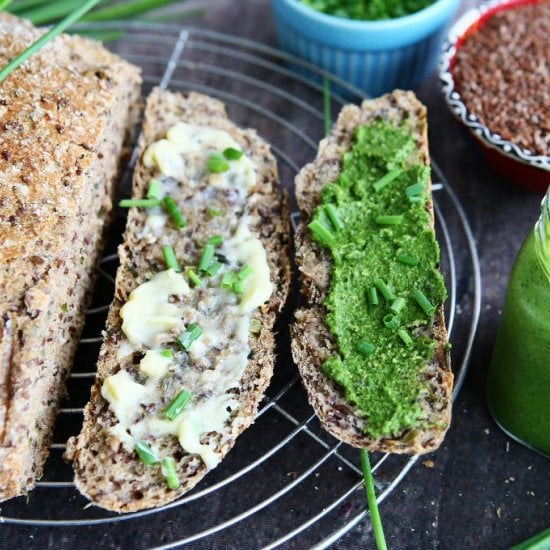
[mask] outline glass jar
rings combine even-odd
[[[523,244],[513,268],[509,283],[502,317],[489,370],[487,392],[489,409],[496,422],[508,435],[527,446],[550,457],[550,187],[542,202],[541,216]]]

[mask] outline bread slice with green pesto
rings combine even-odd
[[[301,170],[296,179],[296,195],[302,218],[295,240],[304,304],[296,313],[296,320],[292,327],[292,352],[312,405],[324,428],[335,437],[356,447],[377,451],[416,454],[431,452],[439,446],[450,424],[453,376],[450,367],[443,307],[446,292],[439,268],[439,250],[435,236],[428,149],[426,109],[411,92],[395,91],[376,99],[364,101],[361,106],[349,105],[343,108],[329,135],[321,141],[316,159]]]
[[[238,435],[252,423],[274,367],[274,322],[286,299],[290,281],[288,204],[279,187],[276,163],[268,145],[253,130],[241,129],[229,120],[221,101],[196,93],[180,94],[154,89],[147,101],[137,164],[134,175],[133,192],[124,239],[119,249],[120,265],[117,273],[115,296],[109,312],[104,342],[99,356],[97,379],[84,415],[83,431],[68,444],[67,456],[73,460],[76,487],[96,505],[116,512],[127,512],[164,505],[194,487],[232,448]]]

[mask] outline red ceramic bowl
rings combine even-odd
[[[550,184],[550,157],[536,154],[504,139],[479,121],[477,117],[466,108],[453,77],[453,71],[456,54],[470,33],[481,32],[484,24],[492,15],[502,10],[513,9],[522,5],[537,3],[537,0],[492,0],[468,11],[452,26],[442,52],[439,75],[445,99],[453,114],[468,130],[482,150],[488,164],[504,176],[525,187],[538,192],[545,192]]]

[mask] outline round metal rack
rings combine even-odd
[[[279,325],[278,360],[273,380],[254,423],[240,438],[228,457],[189,494],[161,508],[118,516],[91,505],[73,486],[71,468],[61,459],[67,438],[79,432],[84,404],[88,398],[108,306],[112,298],[117,261],[116,248],[124,228],[124,216],[119,211],[101,267],[101,271],[68,385],[68,399],[62,404],[44,477],[30,494],[1,504],[0,523],[50,528],[50,539],[71,541],[81,549],[116,544],[117,538],[134,533],[134,548],[171,548],[185,544],[200,548],[312,547],[326,548],[367,517],[358,452],[324,433],[312,412],[290,356],[287,326],[291,319],[291,305]],[[142,68],[145,96],[152,87],[199,91],[224,100],[230,117],[242,126],[255,128],[271,145],[279,163],[282,185],[292,194],[294,176],[302,165],[313,159],[323,132],[322,78],[328,78],[332,88],[332,109],[335,114],[343,104],[363,99],[360,91],[304,62],[265,45],[209,31],[139,23],[101,25],[125,32],[122,38],[108,46]],[[457,394],[464,379],[478,323],[481,296],[479,265],[474,240],[463,210],[448,181],[432,159],[437,231],[442,253],[441,265],[450,292],[446,308]],[[417,457],[375,453],[371,456],[379,504],[391,493],[417,461]],[[134,154],[122,177],[121,192],[129,192]],[[95,25],[80,26],[87,30],[99,30]]]

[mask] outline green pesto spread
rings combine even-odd
[[[412,427],[426,426],[418,400],[429,392],[428,384],[422,381],[422,374],[433,356],[435,341],[426,335],[435,310],[447,297],[443,279],[437,268],[439,261],[439,247],[430,226],[431,217],[426,208],[429,168],[421,163],[409,164],[416,146],[415,138],[404,128],[394,127],[383,120],[357,129],[353,148],[343,156],[341,172],[336,182],[325,185],[310,225],[314,239],[331,251],[333,263],[330,289],[324,303],[328,312],[325,322],[337,341],[338,354],[329,358],[323,365],[324,372],[344,388],[347,400],[356,405],[368,419],[365,433],[376,438],[396,435]],[[393,294],[386,300],[374,282],[381,279]],[[414,296],[420,290],[431,305],[426,313]],[[390,178],[383,178],[391,173],[395,178],[384,185]],[[395,314],[390,309],[393,304],[399,312]],[[397,257],[410,259],[406,264]],[[376,300],[371,300],[374,287]]]

